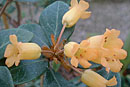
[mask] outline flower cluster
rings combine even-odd
[[[113,72],[119,72],[121,69],[123,65],[120,61],[121,60],[125,59],[127,55],[127,53],[126,51],[122,49],[123,43],[124,42],[120,39],[118,37],[120,33],[121,32],[113,28],[112,30],[106,29],[106,32],[102,35],[100,35],[94,36],[82,41],[81,42],[80,44],[75,42],[70,42],[64,46],[64,53],[68,58],[72,58],[71,59],[70,63],[75,67],[78,67],[78,63],[79,64],[85,68],[89,68],[92,64],[88,61],[91,61],[95,63],[100,64],[105,67],[107,72],[109,73],[110,69]],[[62,24],[65,25],[67,26],[65,27],[72,27],[80,18],[85,19],[90,17],[91,13],[92,12],[87,12],[84,10],[88,9],[89,5],[88,3],[83,0],[79,0],[79,4],[77,0],[71,0],[71,6],[69,11],[65,13],[64,17],[63,15]],[[90,70],[86,70],[82,75],[81,77],[81,81],[86,84],[90,87],[100,87],[113,86],[117,84],[117,82],[115,76],[112,79],[108,80],[107,80],[100,75],[95,72]]]
[[[123,45],[123,44],[122,40],[118,38],[118,37],[120,33],[120,31],[113,29],[112,30],[106,29],[106,31],[103,35],[99,35],[91,37],[85,40],[84,40],[79,44],[75,42],[70,42],[64,46],[64,52],[67,57],[71,58],[71,64],[76,67],[78,66],[78,62],[79,63],[85,68],[87,68],[91,66],[91,64],[87,61],[91,61],[102,65],[105,67],[107,68],[105,69],[109,72],[110,69],[113,72],[119,72],[122,66],[122,63],[119,61],[126,58],[127,54],[127,52],[125,50],[121,49]]]
[[[121,32],[115,29],[111,29],[113,30],[106,29],[106,31],[103,35],[99,35],[91,37],[85,40],[81,41],[81,43],[79,44],[75,42],[70,42],[64,46],[64,53],[67,57],[71,58],[71,64],[76,67],[78,66],[78,63],[85,68],[88,68],[92,65],[87,61],[92,61],[92,62],[100,64],[105,67],[106,67],[106,70],[108,73],[110,69],[113,72],[119,72],[121,69],[123,64],[119,61],[126,58],[127,54],[127,52],[126,51],[122,49],[123,43],[124,42],[120,39],[118,37],[120,33]],[[110,80],[109,81],[104,78],[100,75],[95,72],[88,70],[87,70],[82,74],[81,79],[81,81],[91,87],[101,87],[112,86],[117,84],[116,78],[114,77]],[[93,83],[94,81],[94,85]]]
[[[108,72],[111,70],[113,72],[119,72],[121,69],[123,64],[119,61],[125,59],[127,55],[127,53],[126,51],[122,49],[123,43],[123,41],[117,37],[120,35],[120,31],[119,31],[115,29],[108,30],[110,29],[106,29],[106,31],[104,34],[91,37],[85,40],[81,41],[81,43],[71,42],[70,42],[64,46],[64,45],[63,42],[59,43],[65,28],[66,27],[72,27],[80,18],[83,19],[89,18],[91,14],[91,12],[89,12],[85,11],[89,8],[89,4],[83,0],[79,0],[79,4],[77,0],[71,0],[71,6],[69,11],[65,13],[62,20],[62,24],[64,25],[59,36],[58,40],[56,42],[54,35],[51,35],[52,44],[53,45],[49,47],[43,46],[42,51],[41,48],[35,43],[26,43],[18,42],[17,37],[16,35],[11,35],[9,36],[10,42],[13,44],[8,44],[5,50],[4,57],[7,58],[5,62],[5,64],[9,67],[13,66],[15,64],[17,67],[19,64],[21,59],[22,60],[29,60],[38,59],[41,55],[41,51],[45,57],[48,58],[49,61],[54,60],[55,62],[60,61],[61,63],[65,63],[64,58],[65,54],[68,58],[71,58],[71,63],[74,67],[78,67],[79,64],[85,68],[89,68],[92,64],[88,61],[91,61],[95,63],[100,64],[105,67],[107,72]],[[91,70],[86,70],[83,74],[82,72],[81,81],[86,84],[90,87],[103,87],[116,85],[117,83],[115,76],[109,80],[106,79],[102,77],[102,76]],[[62,48],[64,47],[64,51]],[[68,65],[63,64],[66,66]]]
[[[7,58],[5,64],[9,67],[13,66],[15,62],[15,65],[18,66],[20,62],[20,60],[31,60],[39,58],[41,54],[41,49],[37,44],[33,43],[26,43],[18,42],[17,37],[16,35],[10,35],[10,42],[13,44],[8,44],[5,51],[4,57],[6,57]]]

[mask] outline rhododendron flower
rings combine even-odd
[[[87,40],[84,40],[79,44],[75,42],[70,42],[64,46],[64,52],[66,56],[71,58],[71,64],[76,67],[78,66],[78,63],[80,63],[80,65],[81,65],[85,68],[87,68],[91,66],[91,64],[87,61],[89,60],[93,60],[90,58],[93,58],[94,59],[96,55],[91,52],[96,51],[93,49],[88,49],[89,43],[88,44]]]
[[[109,69],[114,72],[119,72],[122,66],[122,63],[118,60],[125,59],[127,55],[127,52],[125,50],[121,49],[123,45],[123,41],[120,39],[118,37],[120,33],[120,31],[113,29],[112,30],[106,29],[106,33],[105,31],[104,35],[99,35],[91,37],[87,40],[90,43],[89,48],[94,48],[98,50],[98,55],[97,53],[98,57],[96,58],[94,59],[96,60],[92,60],[93,62],[101,64],[105,67],[106,67],[106,69],[109,73]]]
[[[69,11],[64,14],[66,15],[64,15],[62,20],[62,24],[66,24],[66,27],[72,27],[75,23],[76,25],[76,23],[80,18],[85,19],[90,17],[91,13],[92,12],[88,12],[85,10],[89,8],[89,6],[88,2],[83,1],[85,0],[80,0],[79,4],[77,0],[71,0],[71,6]]]
[[[109,80],[106,79],[97,73],[93,71],[89,70],[87,70],[82,74],[81,79],[81,81],[87,85],[87,86],[92,87],[102,87],[113,86],[117,84],[117,80],[116,80],[115,76],[112,76],[114,77]]]
[[[9,67],[10,67],[15,63],[16,66],[18,66],[20,62],[20,60],[31,60],[39,58],[41,54],[41,49],[37,44],[33,43],[26,43],[18,42],[17,37],[16,35],[10,35],[10,42],[13,44],[8,44],[5,51],[4,56],[5,57],[7,58],[5,64]]]

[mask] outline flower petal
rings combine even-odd
[[[14,57],[10,57],[6,59],[5,64],[9,67],[13,66],[13,65],[15,62],[15,58]]]
[[[114,50],[110,52],[115,53],[113,54],[114,58],[119,59],[125,59],[127,55],[127,52],[125,50],[121,49],[112,49]]]
[[[106,62],[106,58],[101,58],[101,63],[105,68],[106,66],[106,70],[109,74],[110,67],[107,61]]]
[[[98,58],[98,50],[93,48],[89,48],[85,51],[86,53],[84,55],[84,59],[90,60],[90,61],[95,59]]]
[[[89,8],[89,3],[83,0],[80,0],[79,5],[81,10],[84,11]]]
[[[20,60],[18,58],[15,62],[15,66],[18,66],[20,62]]]
[[[123,41],[120,39],[118,37],[120,33],[120,31],[114,29],[110,30],[106,29],[106,32],[104,34],[104,40],[103,44],[104,42],[104,47],[107,48],[111,49],[114,48],[120,48],[118,49],[122,48],[123,44]]]
[[[80,44],[80,48],[87,48],[89,46],[89,42],[87,40],[83,40]]]
[[[80,45],[78,44],[74,44],[73,47],[72,51],[72,55],[74,55],[78,50]]]
[[[41,53],[41,49],[37,44],[33,43],[19,43],[18,45],[19,53],[18,57],[23,60],[31,60],[29,59],[33,60],[31,59],[36,59],[40,57]]]
[[[84,67],[85,68],[89,68],[91,65],[89,62],[84,59],[80,58],[79,61],[80,65]]]
[[[70,42],[64,46],[64,54],[68,57],[72,57],[74,53],[72,52],[76,51],[74,47],[74,44],[78,44],[75,42]],[[76,46],[76,48],[77,48],[77,47]]]
[[[5,57],[10,57],[14,54],[18,52],[15,51],[17,51],[15,47],[13,45],[9,44],[8,44],[5,51],[4,56]]]
[[[84,70],[86,71],[82,74],[81,79],[81,81],[87,85],[87,86],[92,87],[106,87],[106,84],[107,80],[99,74],[93,71],[89,70]]]
[[[87,39],[90,44],[89,43],[89,48],[101,48],[103,40],[103,35],[96,35],[98,36],[94,36]]]
[[[76,0],[71,0],[71,8],[72,8],[76,5],[78,5],[78,1]]]
[[[77,67],[79,62],[77,58],[73,57],[71,59],[71,64],[76,67]]]
[[[15,45],[18,43],[17,36],[15,35],[10,35],[9,38],[10,38],[10,42]]]
[[[90,17],[91,16],[91,12],[86,12],[86,11],[82,13],[81,18],[82,19],[86,19]]]
[[[108,86],[112,86],[117,85],[117,81],[115,76],[113,76],[113,78],[109,80],[106,84]]]
[[[108,63],[111,71],[114,72],[119,72],[121,69],[123,65],[119,60],[113,59],[111,60],[109,60]]]

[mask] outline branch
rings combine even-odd
[[[68,61],[64,61],[68,67],[69,67],[75,71],[80,74],[84,74],[83,73],[82,71],[78,71],[80,70],[74,67],[70,64],[69,63]],[[66,56],[65,57],[66,59]],[[60,60],[61,60],[61,59],[60,58]]]
[[[44,87],[43,86],[44,75],[43,74],[40,78],[41,82],[40,80],[40,87]]]
[[[80,71],[76,68],[70,65],[68,65],[69,67],[75,71],[80,74],[82,74],[84,73]]]
[[[19,4],[16,0],[15,5],[16,3],[17,13],[17,20],[18,18],[17,22],[18,26],[20,25],[21,21],[21,9]]]
[[[5,29],[8,29],[9,27],[9,26],[6,15],[4,14],[2,15],[4,26],[5,24]]]
[[[7,17],[8,18],[10,23],[16,28],[18,27],[17,21],[16,21],[10,17],[10,15],[4,12],[4,13]]]
[[[7,0],[5,4],[1,10],[0,13],[0,17],[1,17],[9,3],[13,1],[14,0]]]

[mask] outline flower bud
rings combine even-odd
[[[89,70],[87,70],[82,74],[81,79],[81,81],[87,85],[87,86],[92,87],[102,87],[113,86],[117,84],[117,82],[115,76],[111,79],[109,80],[107,80],[103,77],[97,73],[93,71]]]
[[[63,17],[62,22],[62,24],[66,24],[66,27],[72,27],[75,23],[76,25],[76,23],[80,18],[81,14],[80,10],[76,7],[73,8],[66,13],[65,14]]]
[[[37,44],[33,43],[19,43],[18,47],[19,51],[19,53],[18,57],[22,60],[26,60],[35,59],[39,58],[41,54],[41,49]]]
[[[75,42],[70,42],[64,46],[64,54],[68,57],[72,57],[72,51],[74,44],[78,44]]]
[[[73,26],[75,23],[76,25],[76,23],[80,18],[85,19],[90,17],[91,13],[92,12],[87,12],[84,10],[88,9],[89,5],[88,3],[83,0],[80,0],[79,4],[77,0],[71,0],[71,6],[69,11],[65,13],[62,19],[62,24],[66,24],[66,28],[67,26],[68,28]]]
[[[18,42],[17,37],[16,35],[10,35],[10,42],[13,44],[8,44],[5,51],[4,56],[5,57],[7,58],[5,62],[5,64],[9,67],[13,66],[15,64],[17,67],[19,64],[21,59],[22,60],[31,60],[39,58],[41,54],[41,49],[37,44],[33,43],[26,43]]]

